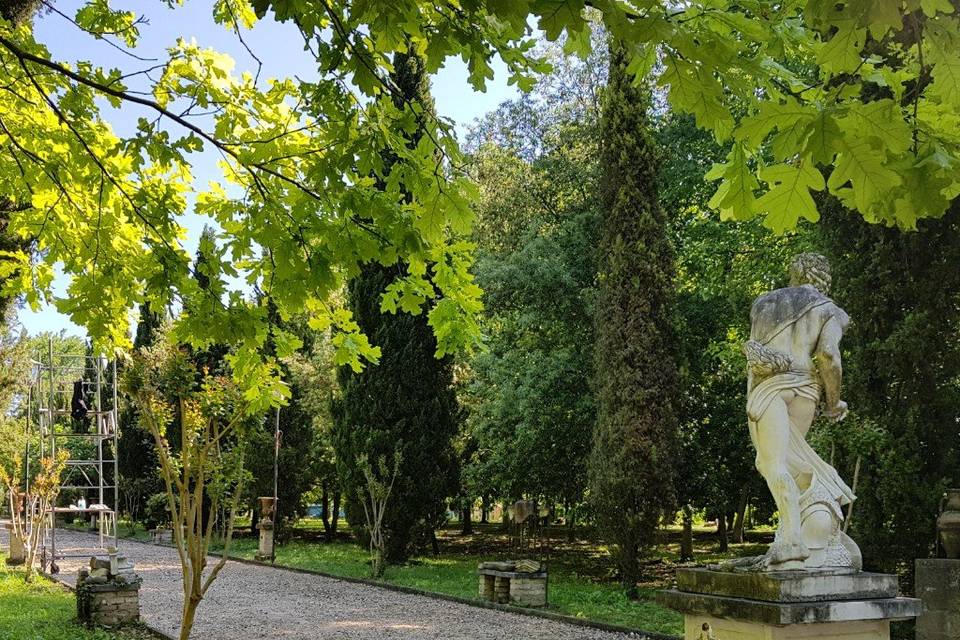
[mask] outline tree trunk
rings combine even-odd
[[[436,535],[436,531],[432,529],[431,534],[431,544],[433,553],[435,557],[439,557],[440,553],[439,543]]]
[[[717,514],[717,520],[718,524],[717,529],[717,534],[719,545],[719,552],[727,552],[729,549],[729,544],[726,514],[722,511]]]
[[[745,525],[744,521],[748,503],[748,492],[745,486],[741,491],[740,498],[737,511],[735,515],[733,527],[733,541],[736,543],[744,543],[744,535]]]
[[[488,496],[483,496],[481,504],[481,523],[488,524],[489,520],[489,500]]]
[[[566,520],[567,540],[571,543],[575,541],[576,537],[576,515],[574,510],[571,506],[566,506],[565,509]]]
[[[683,525],[680,549],[680,561],[691,561],[694,557],[693,541],[692,520],[693,515],[692,508],[689,504],[685,504],[682,510],[682,519]]]
[[[502,513],[501,528],[500,526],[501,531],[506,532],[510,531],[511,525],[511,519],[508,508],[508,504],[504,503]]]
[[[322,484],[321,518],[323,525],[325,538],[329,541],[331,537],[330,512],[329,514],[330,500],[327,482]]]
[[[339,519],[341,496],[339,487],[335,486],[333,489],[334,492],[333,497],[331,519],[331,532],[330,537],[331,541],[336,537]]]
[[[194,622],[197,609],[200,602],[199,598],[195,599],[191,597],[184,600],[182,619],[179,636],[179,640],[189,640]]]
[[[468,505],[461,510],[461,535],[473,535],[472,516],[472,505]]]

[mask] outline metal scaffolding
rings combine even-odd
[[[52,573],[60,571],[55,561],[67,557],[88,557],[91,552],[66,554],[58,550],[56,522],[57,517],[84,515],[96,520],[98,537],[96,549],[103,550],[118,546],[117,513],[119,502],[117,457],[119,432],[117,426],[117,374],[115,361],[110,363],[102,356],[55,353],[52,337],[44,353],[37,354],[34,364],[34,380],[29,396],[33,408],[27,415],[32,427],[38,429],[39,437],[27,440],[39,443],[40,455],[56,456],[59,450],[66,450],[69,456],[61,480],[61,496],[70,496],[71,492],[80,492],[78,498],[66,506],[53,505],[42,517],[49,519],[40,553],[41,565]],[[82,412],[74,405],[78,399],[84,404]]]

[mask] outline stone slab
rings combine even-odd
[[[842,601],[894,598],[898,595],[898,578],[894,575],[842,570],[759,572],[740,572],[720,571],[703,568],[678,569],[676,574],[678,591],[782,603]]]
[[[685,616],[684,625],[684,640],[700,640],[704,638],[713,638],[720,640],[890,640],[890,621],[862,621],[840,622],[810,625],[773,626],[705,616],[692,616]],[[709,625],[709,631],[704,632],[703,624]]]
[[[657,592],[657,600],[659,604],[687,615],[702,615],[777,626],[802,624],[844,622],[876,620],[902,620],[916,617],[921,613],[922,605],[919,599],[902,597],[859,600],[812,602],[781,603],[685,592],[674,589]]]
[[[920,559],[916,561],[915,584],[916,596],[921,599],[924,605],[924,612],[918,617],[916,627],[916,640],[956,640],[960,635],[960,559]]]
[[[546,579],[548,574],[544,571],[533,573],[527,573],[511,571],[501,571],[490,569],[478,569],[476,574],[482,575],[511,578],[519,578],[523,579],[527,578],[534,579]]]

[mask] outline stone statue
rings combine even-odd
[[[761,295],[751,307],[751,339],[743,345],[748,365],[747,413],[751,438],[757,452],[756,466],[766,481],[779,510],[780,522],[774,541],[765,556],[753,560],[753,570],[781,570],[829,568],[861,569],[862,559],[858,546],[840,529],[844,518],[842,508],[856,498],[834,469],[817,454],[805,439],[819,413],[833,422],[845,419],[848,405],[840,398],[842,365],[839,344],[850,317],[827,296],[831,280],[829,264],[823,256],[807,253],[796,256],[790,267],[790,286]]]

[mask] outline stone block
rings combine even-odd
[[[535,578],[515,577],[510,580],[510,601],[524,606],[545,606],[547,603],[547,586],[545,578]]]
[[[8,555],[6,559],[6,564],[13,566],[18,565],[23,565],[26,561],[26,547],[22,539],[13,533],[11,524],[11,529],[9,532],[9,548]]]
[[[745,572],[719,571],[702,568],[677,569],[677,587],[679,591],[773,602],[812,602],[895,598],[898,594],[898,581],[895,575],[839,570],[786,571],[774,572]]]
[[[784,625],[881,620],[903,620],[915,617],[920,613],[921,603],[918,599],[901,597],[864,600],[801,602],[782,603],[687,592],[676,590],[666,590],[658,593],[657,600],[662,605],[688,615],[694,615],[724,618],[766,625]]]
[[[960,636],[960,560],[952,559],[922,559],[916,561],[915,585],[916,595],[923,602],[924,610],[917,620],[916,631],[916,640],[954,640]]]
[[[723,640],[890,640],[890,621],[856,621],[815,624],[805,624],[785,626],[761,625],[742,621],[706,616],[685,616],[684,629],[684,640],[697,640],[701,638],[711,637]],[[712,636],[704,635],[703,624],[709,624]]]
[[[500,576],[496,576],[494,586],[494,600],[499,603],[504,604],[508,603],[510,598],[510,578]]]
[[[481,574],[479,577],[479,597],[485,600],[492,601],[495,599],[495,576]]]

